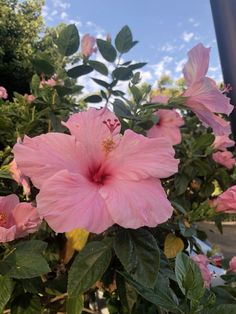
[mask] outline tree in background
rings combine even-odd
[[[1,44],[0,51],[0,71],[1,75],[0,80],[0,85],[6,87],[11,98],[13,94],[13,90],[23,94],[29,91],[29,86],[33,73],[33,69],[31,60],[35,50],[35,45],[39,37],[39,34],[43,27],[43,19],[41,15],[41,10],[45,0],[27,0],[23,1],[13,0],[1,0],[0,13],[0,40]]]

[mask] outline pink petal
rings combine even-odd
[[[229,122],[222,118],[214,114],[210,111],[205,108],[203,107],[205,106],[199,106],[198,109],[194,109],[193,111],[205,127],[210,127],[212,128],[215,135],[227,135],[231,134],[231,131],[230,122]]]
[[[16,236],[17,238],[22,237],[30,233],[36,232],[41,221],[39,215],[37,211],[30,203],[22,202],[17,205],[13,210],[12,214],[15,221],[16,227],[17,228],[16,232]]]
[[[3,213],[10,214],[15,207],[19,202],[19,198],[15,194],[11,194],[11,195],[0,197],[0,213]]]
[[[228,169],[232,169],[236,162],[234,158],[232,153],[228,151],[219,152],[221,151],[214,153],[213,153],[212,157],[215,162],[226,167]]]
[[[213,144],[213,148],[216,150],[221,150],[223,151],[227,149],[225,148],[231,147],[235,145],[235,142],[229,138],[229,137],[225,135],[220,135],[222,136],[217,136],[216,135],[215,140]]]
[[[0,226],[0,244],[1,242],[3,243],[13,241],[16,237],[16,226],[14,225],[8,228],[5,228]]]
[[[91,108],[86,111],[83,111],[72,115],[66,123],[62,122],[70,131],[72,135],[74,135],[79,142],[83,144],[86,149],[86,154],[95,161],[98,159],[100,160],[104,158],[104,154],[103,147],[102,143],[107,139],[112,137],[116,135],[120,132],[120,124],[116,116],[112,112],[105,108],[98,110],[94,108]],[[114,130],[110,130],[108,124],[109,118],[111,124],[117,125]],[[103,123],[106,122],[107,124]]]
[[[37,206],[41,217],[45,219],[52,229],[57,232],[66,232],[76,228],[83,228],[91,232],[100,233],[104,231],[114,223],[111,218],[108,212],[104,201],[98,192],[98,186],[90,182],[84,177],[79,174],[74,174],[70,173],[66,170],[62,170],[46,181],[37,197]]]
[[[118,178],[123,179],[134,180],[145,179],[149,177],[165,178],[170,176],[177,172],[179,160],[174,158],[175,151],[174,150],[170,143],[163,138],[148,138],[142,135],[136,133],[130,130],[126,130],[118,145],[107,157],[106,166],[109,172]]]
[[[16,143],[13,150],[17,164],[21,171],[30,178],[35,186],[39,188],[46,180],[57,172],[63,169],[67,169],[73,172],[83,171],[83,164],[82,160],[84,155],[82,148],[76,142],[75,137],[69,135],[58,133],[47,133],[49,134],[39,136],[32,138],[25,136],[23,143]],[[79,164],[78,159],[80,155],[81,162]]]
[[[201,43],[194,47],[188,52],[188,56],[189,58],[187,62],[184,67],[183,72],[184,76],[187,86],[203,78],[206,74],[208,69],[209,63],[209,58],[210,48],[208,48],[204,47]]]
[[[219,113],[224,113],[229,115],[233,109],[233,107],[230,103],[229,98],[222,94],[215,84],[211,79],[207,77],[197,81],[190,85],[183,95],[184,97],[188,97],[185,104],[193,109],[198,109],[199,104],[203,106],[207,109],[212,112]]]
[[[138,228],[144,226],[154,227],[158,224],[160,224],[168,220],[171,216],[173,210],[170,203],[167,199],[164,189],[163,189],[159,180],[150,179],[137,181],[132,181],[115,179],[111,179],[111,181],[100,189],[100,193],[106,202],[107,208],[114,222],[125,228]]]

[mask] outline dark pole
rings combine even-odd
[[[225,84],[229,83],[232,87],[232,89],[228,95],[231,99],[231,103],[235,106],[233,111],[230,116],[231,122],[232,131],[235,141],[236,139],[236,0],[210,0],[211,6],[215,29],[219,52],[224,80]]]

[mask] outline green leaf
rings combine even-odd
[[[182,194],[187,190],[189,183],[191,179],[188,178],[185,174],[181,173],[182,174],[177,174],[174,179],[174,183],[177,195],[181,195]]]
[[[132,33],[129,27],[126,25],[120,30],[115,39],[115,45],[117,49],[120,53],[125,53],[129,51],[133,46],[133,42]]]
[[[55,73],[55,69],[54,69],[53,65],[51,65],[48,61],[43,59],[38,59],[36,58],[32,60],[32,63],[37,73],[41,74],[43,73],[47,75],[53,75]]]
[[[79,295],[79,296],[68,297],[67,299],[66,306],[66,313],[69,314],[81,314],[83,310],[84,306],[84,300],[83,295]]]
[[[102,97],[98,95],[92,95],[87,97],[83,100],[86,102],[94,103],[98,103],[102,101]]]
[[[116,115],[120,117],[127,118],[133,118],[131,111],[129,110],[123,101],[119,99],[115,99],[114,103],[113,104],[113,108]]]
[[[67,73],[68,76],[72,78],[77,78],[81,76],[85,75],[93,71],[93,68],[91,66],[87,65],[80,65],[78,66],[77,66],[68,70]]]
[[[116,50],[115,49],[111,43],[107,41],[101,39],[97,39],[96,42],[97,42],[97,46],[100,52],[104,59],[110,62],[114,62],[116,58],[117,54]]]
[[[146,287],[153,287],[156,281],[159,269],[160,258],[159,254],[159,250],[155,239],[149,231],[142,229],[133,230],[129,229],[122,229],[117,235],[114,242],[114,246],[115,252],[117,256],[123,265],[126,271],[137,281],[141,284]]]
[[[37,277],[50,271],[50,269],[46,261],[42,256],[42,252],[46,249],[47,245],[45,242],[37,240],[30,240],[32,241],[21,242],[15,245],[13,253],[9,255],[3,260],[0,263],[0,273],[5,275],[6,274],[12,278],[20,279],[31,278]]]
[[[7,179],[12,179],[12,177],[8,171],[2,170],[0,168],[0,178]]]
[[[12,306],[11,310],[11,314],[41,314],[42,312],[42,308],[41,304],[40,299],[38,296],[27,293],[22,296],[20,296],[14,300],[13,306]]]
[[[102,63],[98,61],[89,60],[89,62],[88,62],[91,67],[94,67],[92,68],[103,75],[107,76],[108,74],[108,69],[105,64]]]
[[[163,309],[173,311],[173,313],[179,313],[178,308],[178,299],[170,287],[168,281],[163,275],[159,274],[158,275],[155,285],[153,289],[145,287],[141,285],[128,274],[123,272],[117,272],[120,274],[124,277],[129,284],[133,286],[140,295],[148,301],[154,304],[163,308]]]
[[[139,104],[139,103],[142,99],[142,94],[138,87],[137,87],[134,85],[133,85],[129,87],[130,90],[136,103]]]
[[[125,278],[118,273],[117,272],[116,277],[117,293],[118,293],[120,301],[124,310],[124,313],[132,313],[132,310],[134,306],[137,301],[137,297],[138,295],[136,291],[132,285],[125,281]]]
[[[0,313],[2,313],[5,307],[5,306],[9,300],[13,291],[14,287],[14,283],[10,278],[6,276],[1,276],[0,274],[0,309]]]
[[[207,314],[224,314],[222,313],[229,314],[236,314],[236,305],[230,304],[222,304],[220,305],[219,305],[215,307],[214,307],[209,311],[205,313]]]
[[[202,149],[200,150],[208,148],[214,141],[215,138],[213,134],[206,133],[208,134],[204,134],[198,137],[195,141],[192,147],[193,152],[198,151],[196,150]]]
[[[102,242],[98,242],[94,241],[89,243],[85,247],[76,257],[73,263],[69,272],[68,281],[68,290],[69,296],[76,296],[88,290],[95,282],[101,278],[108,266],[110,262],[111,258],[111,250],[109,246]]]
[[[177,255],[175,263],[175,273],[178,284],[181,290],[186,297],[191,300],[199,300],[203,295],[205,290],[203,281],[201,273],[199,268],[193,260],[185,254],[181,252]]]
[[[36,74],[34,74],[31,81],[31,88],[33,92],[33,94],[37,95],[37,90],[39,89],[40,81],[40,77]]]
[[[137,63],[129,65],[128,68],[133,71],[141,68],[147,64],[146,62],[141,62],[143,63]]]
[[[106,88],[107,89],[111,88],[110,87],[110,85],[106,82],[102,80],[94,78],[92,78],[95,83],[97,83],[97,84],[102,86]]]
[[[69,24],[71,25],[66,26],[60,33],[56,43],[59,49],[59,52],[64,56],[69,56],[75,53],[79,48],[80,43],[80,39],[78,31],[75,25],[73,24]]]
[[[130,79],[132,76],[133,75],[131,70],[128,68],[122,67],[120,67],[116,69],[112,72],[112,76],[117,80],[125,81]]]

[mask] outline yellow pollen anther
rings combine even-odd
[[[4,226],[7,222],[8,218],[7,214],[4,213],[0,213],[0,226]]]
[[[102,142],[103,150],[104,151],[107,153],[108,153],[115,149],[116,145],[114,141],[110,138],[111,139],[107,139]]]

